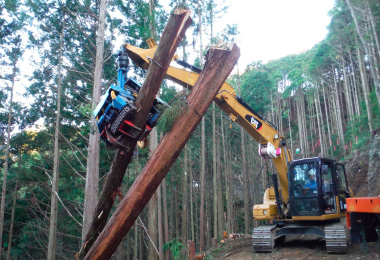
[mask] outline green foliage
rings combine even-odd
[[[185,100],[185,96],[183,96],[179,98],[168,108],[165,106],[161,106],[160,111],[163,112],[158,121],[157,126],[158,130],[164,133],[164,134],[170,131],[175,121],[185,105],[186,105]]]
[[[19,5],[18,0],[5,0],[5,8],[9,11],[16,12],[17,9]]]
[[[168,103],[169,104],[171,104],[174,100],[176,97],[177,93],[177,89],[173,86],[167,86],[164,84],[163,83],[161,87],[160,98],[162,99]],[[165,81],[164,82],[165,84]]]
[[[253,64],[247,67],[251,68],[245,72],[242,76],[241,83],[241,95],[248,104],[253,108],[260,114],[263,114],[269,110],[271,103],[271,95],[275,89],[275,83],[270,79],[270,75],[268,71],[260,63],[256,64]]]
[[[154,13],[154,21],[149,12],[149,4],[145,1],[139,0],[132,3],[124,0],[115,1],[116,6],[121,12],[123,16],[127,18],[127,21],[119,28],[122,34],[126,36],[128,42],[134,45],[138,45],[138,42],[140,42],[140,47],[147,47],[147,43],[145,41],[141,41],[139,39],[146,40],[151,37],[152,38],[150,25],[153,23],[155,24],[155,33],[157,36],[159,38],[163,30],[168,17],[168,14],[161,8],[156,8],[156,11]],[[137,38],[139,41],[136,41]],[[136,13],[136,9],[138,10]]]
[[[227,24],[225,28],[223,30],[218,36],[223,42],[234,42],[237,35],[239,35],[238,26],[237,24]]]
[[[182,250],[183,252],[186,248],[186,246],[185,245],[181,243],[179,238],[174,238],[174,239],[165,244],[164,245],[163,247],[164,251],[168,251],[169,250],[171,251],[174,258],[174,260],[178,260],[181,258]]]
[[[331,65],[333,61],[331,47],[325,42],[319,43],[321,44],[316,45],[313,51],[312,59],[310,65],[309,70],[311,74],[319,74],[321,70],[326,69],[324,70],[329,70],[331,69]]]
[[[373,115],[380,115],[380,108],[378,104],[376,95],[375,91],[373,91],[370,93],[370,97],[372,106],[371,108]],[[374,130],[380,127],[380,116],[374,116],[372,123],[373,123],[373,130]]]

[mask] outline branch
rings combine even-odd
[[[148,239],[149,239],[157,254],[158,256],[159,254],[158,250],[153,241],[149,235],[148,231],[147,231],[146,227],[140,217],[138,217],[138,219],[140,222],[140,224],[143,228],[146,233],[147,237],[148,235]]]
[[[82,227],[82,224],[74,218],[74,217],[71,213],[66,207],[59,196],[57,192],[55,190],[55,194],[58,199],[62,205],[63,207],[73,220]]]

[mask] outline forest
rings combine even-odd
[[[116,152],[101,142],[94,126],[92,112],[103,92],[117,80],[117,51],[120,47],[118,39],[142,48],[148,48],[147,39],[152,38],[158,43],[171,11],[164,9],[159,0],[59,0],[0,0],[0,159],[2,188],[0,214],[0,259],[74,259],[80,249],[90,225],[96,204]],[[367,151],[373,135],[380,132],[380,3],[375,0],[336,0],[329,14],[331,18],[327,36],[310,50],[267,62],[253,61],[247,66],[230,75],[227,81],[244,100],[260,115],[270,121],[285,138],[294,159],[320,156],[336,159],[344,164],[361,152]],[[270,160],[262,159],[258,154],[258,143],[218,107],[212,104],[166,177],[119,246],[112,259],[185,259],[188,240],[194,241],[198,253],[212,247],[212,238],[222,239],[224,232],[250,234],[258,224],[252,217],[253,205],[261,203],[265,189],[271,184],[270,175],[276,171]],[[229,8],[218,0],[171,0],[170,8],[183,8],[191,11],[192,23],[176,52],[184,60],[199,67],[203,67],[203,58],[209,45],[218,42],[231,42],[240,31],[236,24],[229,24],[223,31],[215,32],[215,24]],[[166,131],[159,123],[152,133],[149,149],[137,149],[124,177],[122,186],[115,198],[111,214],[137,178],[155,147]],[[160,98],[171,106],[188,92],[165,78],[160,90]],[[128,75],[143,84],[146,72],[130,62]],[[380,188],[368,189],[364,195],[378,195]],[[30,72],[30,77],[22,78],[24,70]],[[346,169],[352,180],[356,173]],[[361,159],[368,161],[368,156]]]

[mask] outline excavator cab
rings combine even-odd
[[[289,176],[289,182],[290,192],[289,197],[290,213],[292,217],[309,216],[319,216],[324,219],[329,218],[327,215],[344,213],[346,210],[346,198],[349,197],[349,193],[344,166],[335,162],[335,160],[317,157],[318,158],[313,158],[291,161],[288,174]]]

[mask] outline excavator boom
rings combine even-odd
[[[288,235],[301,234],[313,234],[325,239],[327,251],[334,253],[345,253],[347,248],[345,227],[338,223],[340,218],[345,216],[346,208],[346,200],[350,195],[344,166],[331,159],[318,157],[293,160],[290,151],[287,149],[285,139],[268,120],[261,116],[244,101],[226,81],[213,100],[224,112],[228,114],[231,120],[241,125],[259,144],[259,152],[260,156],[271,159],[276,168],[280,186],[277,185],[277,176],[273,174],[273,186],[265,190],[263,204],[255,205],[253,209],[253,215],[256,220],[273,220],[273,225],[263,225],[254,229],[253,234],[254,251],[271,252],[277,239]],[[179,64],[185,68],[170,66],[167,71],[167,78],[191,90],[202,71],[180,60]],[[143,49],[127,44],[123,44],[126,51],[135,64],[144,69],[148,69],[150,63],[154,61],[156,46],[154,41],[148,41],[149,49]]]
[[[263,157],[271,157],[278,172],[282,195],[282,199],[286,204],[289,196],[287,174],[287,162],[292,159],[290,153],[282,141],[284,139],[271,123],[266,120],[251,108],[242,98],[238,97],[232,86],[225,82],[213,100],[224,112],[228,114],[232,121],[236,122],[242,126],[260,145],[260,152]],[[149,49],[142,49],[126,43],[124,45],[129,56],[135,64],[144,69],[149,67],[150,62],[154,62],[153,58],[156,48],[152,42],[148,42],[150,47]],[[199,73],[176,67],[170,66],[167,71],[167,78],[184,87],[191,89],[199,77]]]

